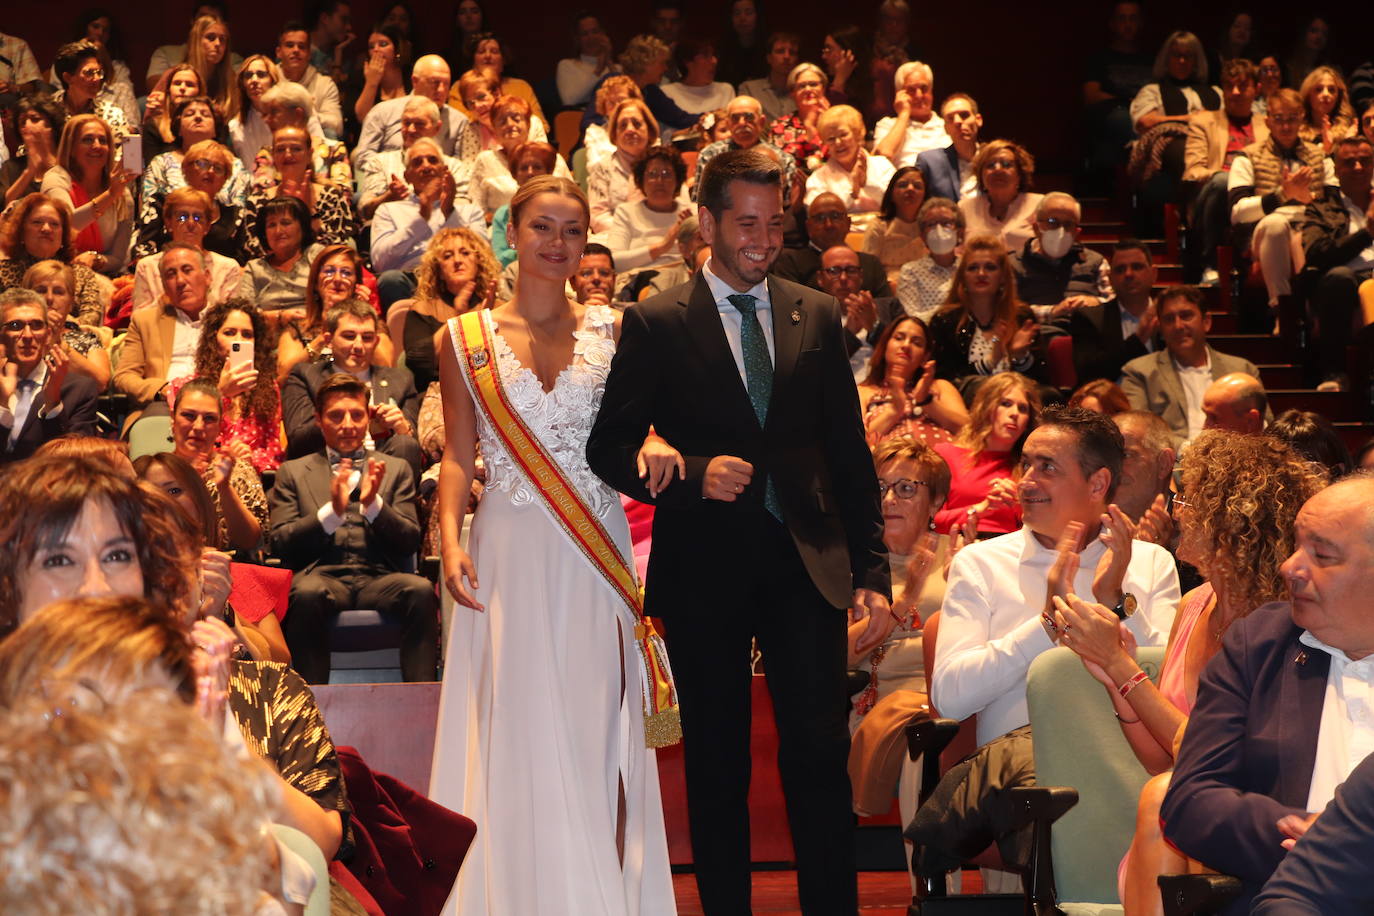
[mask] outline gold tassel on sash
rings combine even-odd
[[[682,736],[677,696],[665,646],[651,619],[644,615],[642,597],[636,575],[617,550],[599,520],[585,505],[558,465],[509,404],[496,376],[495,351],[484,317],[486,309],[466,313],[450,321],[450,331],[465,354],[465,365],[477,405],[485,414],[511,455],[568,537],[628,606],[636,620],[635,638],[640,666],[646,746],[656,748],[678,743]]]

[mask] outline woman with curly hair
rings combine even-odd
[[[19,286],[27,270],[39,261],[55,260],[72,268],[75,285],[71,293],[74,299],[73,310],[79,324],[92,327],[102,327],[110,296],[108,283],[100,279],[90,267],[77,261],[72,229],[70,209],[41,193],[33,193],[21,199],[9,208],[0,231],[0,288]]]
[[[586,151],[586,164],[588,169],[616,153],[616,146],[609,136],[607,128],[610,115],[623,100],[644,98],[635,81],[622,73],[608,77],[601,82],[595,93],[595,105],[588,108],[588,115],[584,120],[583,146]]]
[[[194,378],[208,381],[217,386],[223,399],[223,422],[220,445],[236,457],[248,460],[259,474],[276,470],[282,459],[280,395],[274,371],[277,365],[276,347],[265,318],[250,300],[236,297],[207,307],[201,316],[201,334],[196,348]],[[169,382],[169,395],[174,399],[186,379]],[[245,351],[252,352],[251,362],[231,358],[231,354]]]
[[[994,140],[980,146],[972,163],[976,186],[976,193],[959,201],[959,206],[965,217],[968,236],[988,234],[996,236],[1009,252],[1019,252],[1034,235],[1035,212],[1043,196],[1033,192],[1035,163],[1031,154],[1018,144],[1005,140]]]
[[[1106,687],[1126,739],[1145,768],[1155,776],[1141,794],[1135,839],[1119,874],[1121,897],[1129,913],[1161,912],[1157,875],[1188,871],[1187,861],[1161,838],[1159,811],[1174,760],[1176,743],[1196,699],[1199,673],[1220,649],[1226,628],[1261,605],[1285,598],[1286,589],[1280,566],[1293,550],[1293,530],[1299,508],[1326,483],[1313,466],[1276,438],[1210,430],[1202,433],[1184,454],[1181,464],[1182,494],[1172,502],[1179,533],[1177,558],[1196,566],[1207,582],[1184,595],[1169,639],[1157,686],[1146,678],[1127,691],[1118,688],[1138,678],[1140,669],[1122,636],[1117,616],[1102,606],[1072,598],[1068,603],[1056,597],[1057,622],[1066,635],[1060,641],[1082,657],[1085,667]]]
[[[468,228],[448,228],[436,233],[416,270],[417,290],[405,318],[403,337],[407,367],[414,376],[417,391],[426,391],[430,383],[438,379],[438,338],[449,319],[472,309],[484,306],[497,285],[501,271],[489,247],[480,235]]]
[[[940,377],[952,380],[964,392],[978,377],[1004,371],[1012,371],[1034,376],[1038,375],[1038,358],[1034,348],[1038,328],[1030,308],[1018,298],[1015,279],[1007,250],[995,236],[981,235],[969,238],[955,272],[947,301],[930,320],[930,335]]]
[[[1303,139],[1320,143],[1325,153],[1330,156],[1335,141],[1356,133],[1358,125],[1345,82],[1338,71],[1329,66],[1320,66],[1310,72],[1302,82],[1299,93],[1303,100],[1304,118],[1299,134]]]
[[[935,530],[942,534],[951,534],[972,522],[977,531],[984,536],[1013,532],[1021,526],[1021,514],[1016,488],[1021,451],[1027,436],[1035,428],[1042,405],[1036,384],[1017,372],[1001,372],[989,378],[980,386],[973,400],[968,420],[953,442],[936,443],[933,447],[951,468],[951,485],[945,504],[935,515]]]

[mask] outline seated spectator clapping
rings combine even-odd
[[[859,385],[860,406],[869,443],[872,448],[892,438],[908,439],[929,445],[951,441],[969,422],[969,414],[958,392],[950,382],[936,377],[934,361],[930,359],[929,331],[924,322],[917,318],[902,316],[889,321],[874,344],[866,375]]]
[[[862,148],[866,131],[862,116],[857,109],[847,105],[839,105],[826,109],[819,119],[817,127],[823,141],[829,149],[829,158],[826,163],[811,174],[806,183],[805,201],[809,206],[820,193],[832,193],[839,197],[851,214],[876,214],[895,170],[885,157],[869,154]]]
[[[209,277],[208,304],[214,304],[230,298],[237,291],[243,272],[237,261],[216,252],[205,250],[205,241],[214,213],[214,204],[204,192],[184,187],[168,193],[163,204],[163,224],[169,242],[200,250],[208,263]],[[160,274],[162,256],[160,252],[140,258],[135,268],[132,306],[134,310],[145,309],[161,303],[165,294]]]
[[[132,196],[127,186],[138,177],[121,166],[115,146],[116,137],[109,124],[96,115],[82,114],[69,119],[64,126],[57,154],[57,163],[44,174],[41,184],[42,193],[71,209],[78,261],[103,274],[114,276],[123,272],[129,260],[134,213]]]
[[[400,133],[401,145],[397,148],[380,151],[361,158],[357,164],[358,185],[356,199],[360,216],[365,222],[370,222],[378,206],[385,202],[405,199],[411,191],[402,178],[406,168],[405,153],[417,139],[438,137],[442,124],[439,108],[432,100],[422,96],[409,96],[402,111]],[[473,164],[446,155],[442,158],[460,191],[467,191]]]
[[[274,131],[270,159],[280,181],[274,186],[255,190],[249,194],[245,211],[244,222],[247,232],[245,247],[252,257],[261,257],[267,253],[260,246],[255,229],[259,211],[265,202],[282,195],[298,197],[312,213],[312,226],[316,239],[326,244],[355,244],[358,228],[351,192],[340,185],[321,181],[314,168],[312,139],[304,128],[289,125]]]
[[[37,261],[54,260],[71,267],[76,284],[71,291],[78,322],[87,326],[102,327],[110,298],[110,284],[84,264],[77,262],[71,227],[71,210],[40,193],[35,193],[22,198],[7,210],[0,232],[0,288],[18,286],[26,273]]]
[[[112,374],[109,352],[104,347],[109,330],[82,325],[72,316],[76,284],[75,272],[71,266],[55,260],[36,262],[25,274],[19,285],[40,294],[46,301],[48,320],[54,334],[59,336],[71,364],[71,371],[79,372],[91,377],[102,391],[109,385]]]

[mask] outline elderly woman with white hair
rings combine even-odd
[[[806,182],[805,201],[808,205],[821,193],[834,193],[843,200],[849,213],[860,218],[854,221],[854,231],[864,231],[880,209],[881,202],[895,172],[891,163],[884,157],[867,153],[862,146],[866,131],[862,115],[856,108],[848,105],[839,105],[827,109],[818,120],[818,131],[829,152],[829,160],[810,175]]]
[[[944,120],[934,109],[933,72],[930,66],[920,61],[908,61],[896,69],[894,80],[896,91],[894,101],[895,117],[882,118],[876,125],[874,153],[886,157],[897,167],[914,166],[918,155],[926,150],[939,149],[950,145],[950,138],[945,129]]]

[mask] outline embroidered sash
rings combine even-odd
[[[636,620],[634,634],[640,665],[646,745],[652,748],[675,744],[682,738],[676,691],[663,642],[651,619],[644,615],[641,592],[635,572],[627,565],[597,517],[584,504],[564,472],[511,406],[496,372],[496,349],[482,310],[472,310],[453,320],[450,326],[465,355],[464,362],[477,407],[484,413],[515,463],[521,468],[560,527],[581,553],[626,604]]]

